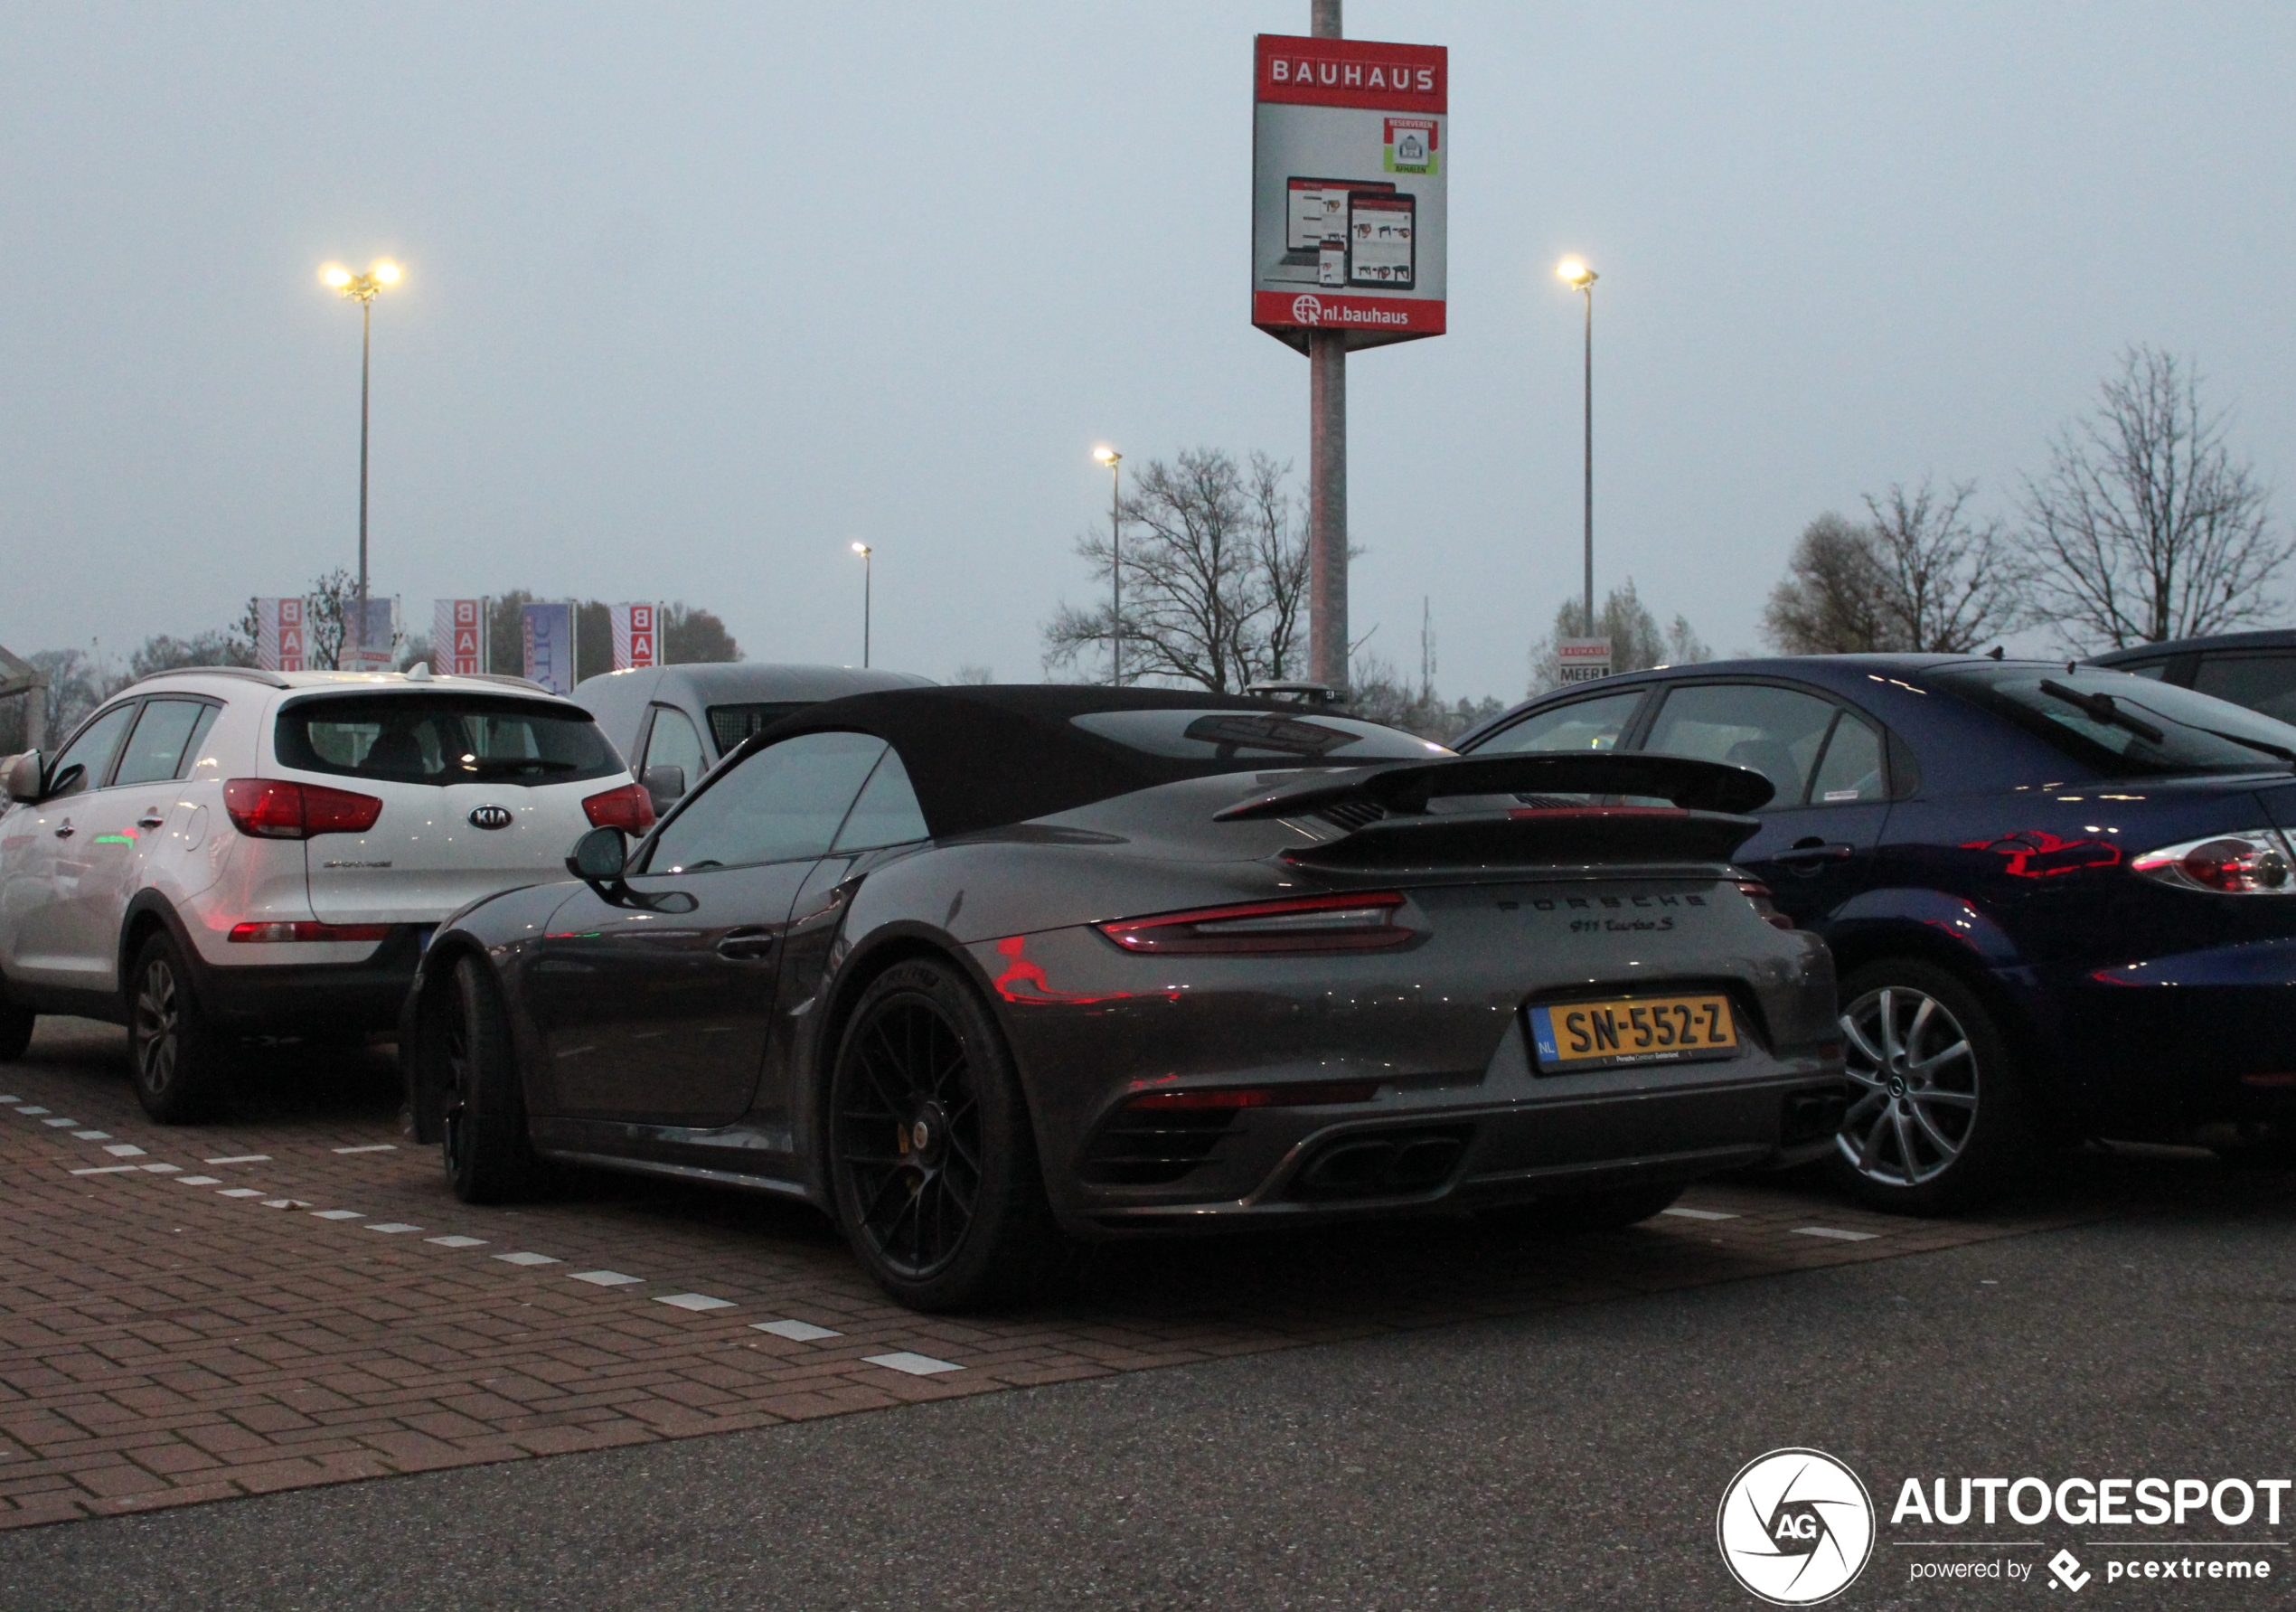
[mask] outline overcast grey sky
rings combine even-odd
[[[1306,363],[1247,323],[1251,35],[1305,32],[1309,0],[1216,4],[244,6],[14,5],[0,69],[0,641],[19,651],[203,629],[355,555],[358,316],[315,281],[322,262],[398,257],[409,278],[376,306],[374,582],[426,623],[432,597],[499,590],[684,599],[721,612],[752,658],[857,660],[861,595],[852,540],[876,545],[877,661],[945,678],[970,661],[1012,680],[1040,677],[1039,622],[1087,587],[1071,540],[1106,510],[1097,440],[1140,459],[1204,443],[1305,461]],[[1974,477],[1995,510],[2128,341],[2152,341],[2198,360],[2242,448],[2284,490],[2295,467],[2295,8],[2266,5],[1485,5],[1348,0],[1349,34],[1451,47],[1450,335],[1355,356],[1350,366],[1354,630],[1416,669],[1421,596],[1431,598],[1446,693],[1512,695],[1578,566],[1578,306],[1551,270],[1567,250],[1596,267],[1598,587],[1625,577],[1722,650],[1756,646],[1760,606],[1802,524],[1896,478]]]

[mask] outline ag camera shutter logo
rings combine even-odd
[[[1717,1541],[1726,1565],[1743,1588],[1766,1603],[1790,1607],[1811,1606],[1834,1598],[1856,1580],[1870,1556],[1876,1532],[1874,1506],[1861,1481],[1843,1464],[1818,1449],[1792,1447],[1771,1451],[1744,1466],[1727,1487],[1717,1513]]]

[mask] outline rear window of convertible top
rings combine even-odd
[[[1155,757],[1237,766],[1350,765],[1392,759],[1425,759],[1454,754],[1448,749],[1390,728],[1342,717],[1239,710],[1153,709],[1093,712],[1070,717],[1072,724],[1100,737]]]
[[[441,693],[411,694],[328,696],[290,702],[278,715],[275,741],[278,759],[287,768],[377,781],[442,786],[456,783],[548,784],[598,778],[623,770],[624,764],[588,712],[507,696]]]

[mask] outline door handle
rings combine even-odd
[[[55,838],[70,838],[77,832],[68,819],[54,830]]]
[[[157,829],[163,826],[165,821],[164,813],[151,812],[137,819],[137,825],[146,829]]]
[[[748,928],[731,930],[718,941],[716,950],[720,957],[736,961],[763,960],[771,957],[778,942],[778,935],[763,929]]]
[[[1848,859],[1855,853],[1855,847],[1846,844],[1834,843],[1795,846],[1774,853],[1768,860],[1787,864],[1813,863]]]

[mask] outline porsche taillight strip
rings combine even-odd
[[[1311,1106],[1369,1102],[1375,1098],[1379,1084],[1377,1080],[1310,1083],[1267,1087],[1183,1089],[1149,1092],[1132,1098],[1125,1105],[1127,1111],[1229,1110],[1251,1108]]]
[[[1420,933],[1398,921],[1405,897],[1392,891],[1290,899],[1203,909],[1114,921],[1097,926],[1107,939],[1128,951],[1166,954],[1237,954],[1303,953],[1388,948],[1410,944]]]

